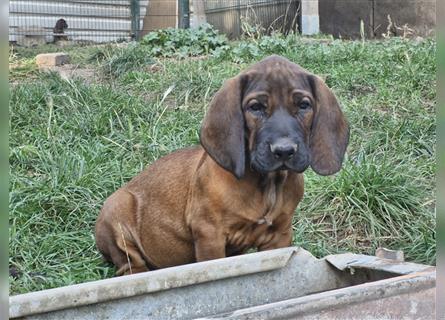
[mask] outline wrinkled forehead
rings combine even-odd
[[[263,91],[280,94],[286,94],[282,91],[295,90],[300,90],[311,91],[311,86],[309,80],[310,75],[307,71],[295,64],[287,60],[281,59],[266,59],[254,65],[245,72],[248,74],[249,80],[245,89],[246,94],[256,91]]]

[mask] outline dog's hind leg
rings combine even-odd
[[[102,233],[103,238],[101,238],[102,241],[98,242],[99,249],[106,260],[113,263],[116,267],[116,276],[148,271],[149,270],[138,248],[133,241],[131,235],[127,232],[122,230],[125,228],[121,226],[122,227],[113,228],[106,233]]]
[[[116,275],[121,275],[142,272],[149,270],[144,258],[144,253],[135,234],[131,229],[134,224],[134,217],[133,212],[137,209],[137,204],[132,194],[124,190],[120,190],[108,198],[103,207],[96,224],[96,242],[99,250],[107,260],[113,263],[117,269]]]
[[[137,246],[132,242],[122,237],[117,241],[115,249],[119,251],[119,254],[115,254],[113,261],[117,268],[116,275],[125,275],[142,272],[149,271],[144,259],[141,254]]]
[[[115,242],[112,249],[114,251],[112,255],[113,262],[116,266],[117,270],[115,275],[125,275],[147,271],[149,271],[145,260],[139,244],[138,239],[134,238],[133,233],[119,222],[116,227],[115,225],[114,236]]]

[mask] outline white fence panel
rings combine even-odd
[[[23,37],[32,36],[36,29],[46,33],[46,42],[51,42],[53,38],[53,29],[56,23],[60,19],[65,19],[69,27],[64,30],[64,34],[72,41],[82,41],[103,42],[130,39],[132,34],[131,26],[132,16],[131,8],[132,0],[11,0],[9,4],[9,41],[17,41]],[[143,27],[143,22],[148,4],[148,0],[140,0],[139,3],[140,26]]]

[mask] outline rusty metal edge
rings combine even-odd
[[[382,271],[397,274],[404,275],[418,272],[431,271],[435,269],[434,267],[427,265],[420,264],[389,259],[380,258],[375,256],[370,256],[358,254],[346,253],[340,254],[326,256],[324,259],[339,270],[343,271],[346,269],[366,269]]]
[[[279,269],[285,267],[292,255],[301,249],[297,247],[286,248],[208,261],[142,273],[57,288],[18,295],[9,298],[9,314],[10,318],[22,317],[31,315],[87,305],[145,294],[212,281]]]
[[[435,288],[436,284],[436,271],[429,271],[425,272],[420,272],[358,285],[320,293],[273,303],[239,310],[229,313],[206,317],[198,319],[282,319],[293,319],[306,313],[312,312],[314,313],[323,310],[336,308],[345,305],[349,305],[365,301],[381,299],[410,292],[415,292],[428,289]],[[432,308],[435,302],[431,300]]]

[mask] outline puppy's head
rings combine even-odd
[[[68,26],[68,25],[65,19],[58,19],[56,23],[54,28],[54,32],[59,33],[63,33],[66,28],[67,30]]]
[[[200,137],[202,146],[218,164],[240,178],[244,175],[246,164],[256,171],[262,173],[280,170],[292,170],[301,173],[310,165],[317,174],[326,175],[332,174],[340,170],[348,141],[349,132],[347,123],[334,95],[321,79],[286,59],[278,56],[271,56],[255,64],[242,73],[226,82],[213,98],[202,125]]]

